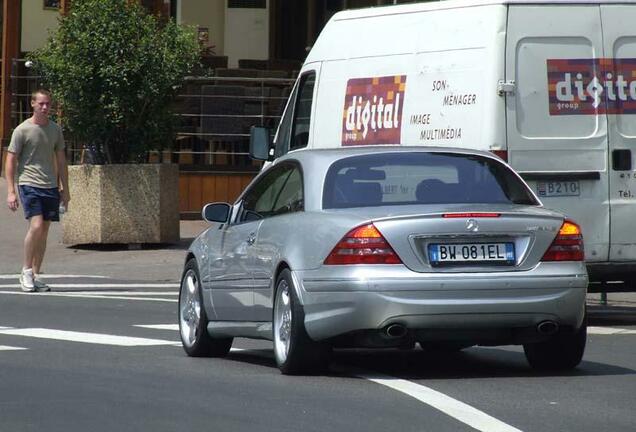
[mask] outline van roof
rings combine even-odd
[[[347,10],[339,12],[333,16],[332,20],[336,21],[396,14],[427,11],[491,5],[530,5],[553,4],[561,4],[570,6],[578,4],[636,4],[636,0],[529,0],[443,0],[435,2],[414,3],[398,5],[391,5]]]

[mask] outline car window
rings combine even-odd
[[[306,147],[308,143],[311,115],[312,104],[316,77],[315,72],[309,72],[301,78],[296,105],[294,112],[294,118],[292,124],[292,131],[290,145],[290,150],[292,150]]]
[[[245,193],[237,222],[244,222],[261,219],[289,212],[302,210],[303,206],[303,194],[302,179],[299,168],[291,164],[287,164],[273,168],[266,174]]]
[[[289,151],[289,144],[291,133],[293,113],[297,91],[297,87],[295,87],[292,93],[280,123],[275,143],[275,158],[279,157],[285,154]]]
[[[287,178],[286,182],[277,198],[273,208],[273,213],[278,215],[279,214],[301,211],[304,209],[303,194],[303,185],[301,172],[296,166]]]
[[[388,205],[474,203],[503,203],[537,205],[539,204],[528,189],[510,169],[497,160],[483,156],[435,152],[398,152],[349,157],[335,163],[328,169],[323,194],[323,208],[343,208]]]

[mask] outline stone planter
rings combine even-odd
[[[62,216],[63,244],[132,244],[155,243],[175,243],[179,241],[178,165],[174,164],[127,164],[125,165],[83,165],[69,166],[69,180],[71,199],[67,213]]]

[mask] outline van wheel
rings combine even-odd
[[[328,365],[331,348],[328,344],[314,341],[307,335],[304,325],[304,311],[297,297],[291,273],[288,269],[284,269],[277,279],[272,324],[273,330],[274,352],[277,365],[283,374],[290,375],[321,372],[326,369]]]
[[[198,267],[195,259],[190,259],[185,266],[182,278],[178,305],[179,330],[183,348],[188,355],[194,357],[222,357],[228,354],[232,344],[233,338],[213,339],[207,332],[208,319],[203,304]]]
[[[572,370],[581,362],[585,349],[587,334],[587,327],[585,319],[582,325],[575,333],[558,334],[546,341],[537,343],[531,343],[523,345],[526,358],[533,369],[544,371]]]

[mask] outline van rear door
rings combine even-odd
[[[610,246],[609,257],[610,261],[621,261],[636,260],[636,168],[635,164],[636,144],[636,32],[633,24],[636,20],[636,5],[601,5],[601,12],[605,57],[614,64],[611,73],[613,78],[607,80],[612,82],[615,88],[614,94],[607,94],[608,131],[609,141],[609,171],[610,231]]]
[[[607,117],[602,103],[593,87],[582,86],[598,71],[598,60],[604,57],[604,51],[600,9],[598,5],[510,5],[508,12],[506,55],[506,81],[515,81],[514,92],[506,93],[507,135],[509,162],[533,187],[547,208],[557,209],[576,220],[583,228],[587,261],[605,261],[609,258],[610,220],[608,161]]]

